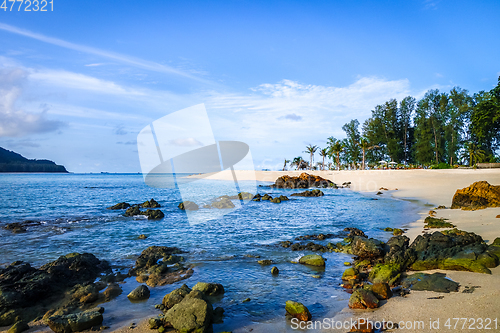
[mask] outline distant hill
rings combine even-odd
[[[0,147],[0,172],[49,172],[68,173],[64,166],[60,165],[56,165],[53,161],[47,160],[32,160],[28,159],[17,153],[5,149]]]

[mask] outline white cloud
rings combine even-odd
[[[45,115],[47,111],[46,105],[41,113],[30,113],[16,107],[16,104],[23,94],[23,84],[28,76],[27,72],[19,68],[10,68],[6,69],[0,69],[0,137],[18,137],[30,134],[49,132],[57,130],[63,123],[46,119]]]
[[[184,138],[172,140],[169,141],[170,144],[177,146],[184,147],[188,147],[203,146],[203,144],[199,141],[194,138],[190,137],[191,138]]]
[[[104,65],[104,63],[93,63],[91,64],[87,64],[83,66],[90,67],[95,67]]]

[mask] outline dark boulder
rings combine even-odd
[[[405,288],[409,288],[412,290],[423,291],[423,290],[446,293],[453,292],[458,292],[459,284],[446,278],[446,274],[440,273],[429,274],[421,273],[416,273],[406,277],[402,282],[402,286]]]
[[[189,333],[194,332],[208,332],[211,328],[213,312],[213,308],[210,302],[204,299],[202,293],[198,291],[192,291],[184,297],[182,301],[176,304],[165,313],[164,320],[170,324],[176,331]]]
[[[351,242],[352,254],[353,254],[362,258],[376,258],[380,257],[384,255],[384,250],[382,242],[378,240],[371,238],[370,239],[363,237],[355,236]]]
[[[49,317],[47,323],[52,330],[57,333],[65,333],[78,332],[86,330],[92,328],[90,327],[101,325],[103,318],[102,314],[105,310],[102,308],[96,308],[89,310],[85,311],[71,314],[63,315],[57,315]]]
[[[130,300],[144,300],[149,298],[150,296],[150,291],[147,286],[143,285],[140,285],[129,293],[127,296]]]
[[[150,200],[145,202],[140,205],[143,208],[160,208],[161,206],[158,202],[153,199]]]
[[[131,205],[129,203],[125,202],[120,202],[122,203],[119,203],[107,208],[107,209],[112,210],[117,210],[126,209],[130,207]]]
[[[319,176],[311,175],[303,172],[300,176],[296,177],[286,175],[278,178],[275,182],[276,183],[270,186],[273,188],[292,188],[290,189],[299,188],[307,188],[314,187],[325,188],[329,187],[336,188],[338,187],[332,182]]]
[[[324,196],[324,193],[320,190],[316,189],[314,190],[307,190],[303,192],[290,194],[292,195],[291,196],[311,197],[319,197]]]
[[[364,289],[355,289],[350,297],[348,305],[350,309],[371,309],[379,307],[379,301],[375,295],[371,291]]]
[[[128,217],[132,216],[141,215],[141,213],[140,209],[138,205],[134,205],[134,206],[128,208],[125,213],[124,215]]]
[[[149,220],[150,219],[160,219],[164,218],[164,214],[161,210],[157,209],[148,209],[140,214],[147,216]]]

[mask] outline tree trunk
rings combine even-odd
[[[363,147],[362,152],[362,169],[365,170],[365,150]]]

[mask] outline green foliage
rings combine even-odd
[[[453,167],[449,165],[449,164],[445,162],[442,162],[436,165],[432,165],[431,168],[432,169],[449,169],[453,168]]]

